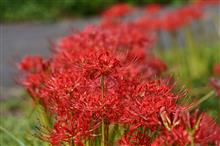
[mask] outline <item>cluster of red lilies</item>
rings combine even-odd
[[[48,135],[43,137],[53,145],[60,145],[64,144],[75,145],[100,145],[104,146],[113,145],[129,146],[138,145],[149,145],[153,146],[170,145],[207,145],[209,144],[220,145],[220,128],[211,117],[204,113],[192,110],[191,105],[180,105],[176,102],[185,96],[185,92],[180,92],[174,91],[175,86],[171,77],[162,74],[167,68],[165,63],[156,57],[153,53],[152,47],[155,42],[155,37],[151,34],[158,27],[161,29],[178,27],[203,15],[195,5],[178,9],[174,13],[156,17],[153,16],[160,10],[158,6],[152,6],[149,10],[153,17],[147,17],[146,21],[124,22],[119,20],[119,16],[129,13],[133,9],[127,5],[120,5],[112,7],[104,13],[105,18],[104,22],[94,26],[89,26],[77,33],[71,34],[64,37],[54,46],[52,58],[44,59],[38,56],[29,56],[24,58],[20,64],[20,69],[24,72],[22,82],[23,85],[34,100],[41,103],[52,119],[53,123]],[[106,16],[112,17],[106,21]],[[177,17],[180,15],[185,17],[183,18]],[[152,24],[147,22],[152,20]]]

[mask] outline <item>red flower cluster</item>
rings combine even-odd
[[[152,34],[146,29],[132,22],[126,23],[112,22],[110,23],[105,23],[95,26],[90,26],[75,34],[71,34],[61,39],[55,46],[53,55],[50,59],[46,60],[36,56],[24,58],[20,64],[19,68],[25,72],[23,78],[22,83],[33,98],[41,103],[53,118],[53,126],[47,138],[52,145],[70,144],[83,145],[85,141],[100,141],[104,145],[108,143],[108,129],[109,125],[115,125],[123,127],[125,130],[118,141],[113,141],[119,145],[150,145],[155,146],[163,144],[171,145],[198,144],[210,144],[219,142],[219,127],[206,115],[202,114],[198,116],[197,113],[190,116],[183,108],[177,105],[177,100],[181,98],[181,94],[173,93],[173,85],[160,78],[161,73],[166,70],[166,64],[154,56],[151,47],[153,44]],[[111,11],[119,13],[115,10],[118,6]],[[186,12],[182,9],[181,13]],[[123,5],[119,7],[128,7]],[[206,128],[211,126],[213,128]]]
[[[195,5],[190,5],[164,13],[160,15],[153,15],[153,17],[150,15],[142,17],[136,20],[136,23],[147,29],[162,30],[173,31],[183,27],[191,22],[191,21],[199,19],[202,15],[202,7],[200,7],[200,5],[193,4]],[[159,13],[159,7],[157,13]]]
[[[149,4],[145,6],[144,10],[146,13],[141,17],[137,19],[135,23],[142,26],[143,27],[148,30],[156,29],[157,30],[161,30],[174,31],[185,26],[195,20],[196,20],[200,19],[203,15],[203,10],[206,6],[219,4],[220,2],[219,0],[195,0],[195,2],[186,6],[180,7],[172,10],[166,11],[168,10],[164,10],[162,6],[158,4]],[[114,5],[103,12],[103,17],[108,19],[104,19],[104,21],[110,22],[115,21],[121,20],[120,19],[120,16],[124,16],[127,15],[132,12],[135,8],[132,7],[126,4],[116,4],[118,5]],[[109,19],[110,18],[119,18],[119,19]]]
[[[161,5],[157,4],[150,4],[146,6],[145,5],[144,11],[145,9],[145,12],[152,14],[156,14],[161,11]]]
[[[165,64],[151,55],[150,50],[148,48],[151,38],[138,28],[131,24],[114,24],[106,26],[104,25],[100,26],[88,27],[84,31],[65,37],[58,42],[53,58],[46,61],[39,57],[26,57],[21,63],[19,67],[27,73],[23,84],[33,98],[40,101],[48,111],[55,116],[54,128],[51,132],[49,139],[53,145],[59,144],[60,142],[65,141],[69,143],[74,139],[74,143],[81,144],[85,140],[100,134],[96,132],[103,120],[110,124],[112,123],[125,124],[130,121],[134,120],[133,124],[137,124],[139,116],[135,115],[133,120],[129,112],[134,106],[138,106],[138,101],[144,100],[144,105],[148,105],[150,101],[158,102],[158,106],[155,110],[151,112],[152,117],[156,118],[158,111],[166,102],[169,104],[175,104],[172,100],[167,87],[159,82],[150,82],[142,83],[141,79],[149,79],[158,75],[167,68]],[[145,113],[150,109],[154,107],[146,107]],[[137,101],[137,105],[132,104],[133,100]],[[145,56],[145,48],[149,53]],[[129,105],[131,109],[128,109],[124,107]],[[165,99],[168,95],[170,99]],[[156,125],[156,121],[151,121]],[[145,120],[145,125],[149,126]],[[103,79],[102,83],[99,82]],[[138,112],[142,112],[140,109]]]
[[[215,75],[219,75],[220,77],[220,64],[215,64],[213,67],[213,72]]]
[[[220,4],[220,1],[218,0],[194,0],[196,1],[193,3],[197,4],[202,5],[200,6],[212,5],[216,5]]]
[[[134,9],[133,7],[127,4],[121,3],[122,4],[118,4],[114,5],[103,12],[103,16],[107,18],[111,18],[123,16],[129,13],[130,12]]]
[[[218,75],[220,78],[220,64],[215,64],[213,67],[213,72],[212,70],[213,74],[217,77],[213,77],[210,79],[210,83],[212,87],[213,87],[219,97],[220,95],[220,79],[217,78]]]
[[[186,112],[176,112],[174,115],[170,115],[170,116],[166,113],[161,113],[161,118],[163,122],[162,123],[164,124],[164,128],[159,135],[154,141],[151,146],[172,145],[178,145],[182,146],[189,145],[207,145],[211,144],[216,146],[220,144],[220,127],[216,125],[216,123],[207,115],[203,113],[199,113],[197,110],[196,112],[190,115],[190,113]]]

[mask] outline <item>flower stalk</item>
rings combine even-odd
[[[215,92],[213,91],[210,92],[206,95],[201,98],[193,105],[189,108],[189,111],[191,111],[195,109],[197,107],[202,103],[207,100],[212,96],[213,96]]]
[[[105,122],[104,117],[102,117],[102,121],[101,132],[101,146],[105,146]],[[104,89],[105,91],[104,85],[105,87],[104,82],[104,76],[101,76],[101,96],[103,100],[104,96]]]

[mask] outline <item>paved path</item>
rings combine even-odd
[[[92,19],[83,20],[67,21],[48,24],[7,24],[9,25],[0,24],[0,98],[4,97],[8,95],[6,90],[10,89],[17,86],[15,80],[17,73],[16,64],[20,59],[26,55],[31,55],[29,54],[36,55],[47,56],[50,54],[49,47],[49,40],[53,41],[64,35],[68,33],[72,30],[78,30],[89,24],[95,23],[99,20],[96,18],[90,18]]]

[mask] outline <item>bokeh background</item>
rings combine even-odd
[[[38,120],[45,121],[39,112],[41,109],[35,107],[31,99],[16,81],[19,76],[19,72],[17,68],[17,64],[21,58],[27,55],[40,55],[46,57],[50,56],[50,50],[51,44],[66,34],[72,31],[79,31],[85,26],[98,23],[101,20],[100,15],[104,10],[112,5],[119,3],[127,3],[138,8],[137,13],[129,16],[132,20],[139,16],[139,10],[141,11],[143,7],[149,4],[156,3],[162,5],[165,9],[160,13],[165,13],[182,6],[192,3],[194,1],[186,0],[0,0],[0,91],[0,115],[1,113],[0,123],[1,127],[0,132],[0,145],[13,146],[19,144],[19,140],[28,145],[48,145],[38,139],[36,133],[39,125]],[[205,9],[205,16],[203,19],[196,21],[184,28],[179,30],[174,34],[165,31],[160,33],[158,39],[158,43],[155,47],[158,56],[167,63],[170,68],[168,72],[174,76],[178,83],[179,88],[189,89],[190,97],[188,102],[194,98],[198,98],[203,96],[207,93],[212,90],[209,84],[209,80],[213,75],[212,67],[216,63],[220,63],[220,5],[212,5]],[[220,108],[219,96],[213,95],[213,97],[200,105],[201,109],[208,112],[211,115],[219,122]]]

